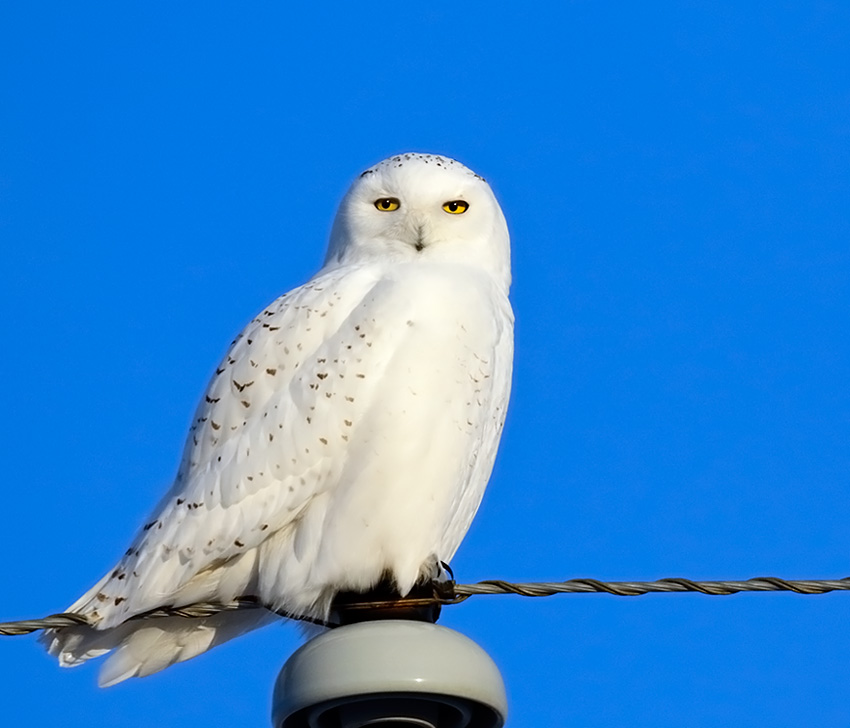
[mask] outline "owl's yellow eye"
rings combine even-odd
[[[400,202],[397,198],[389,197],[387,198],[383,198],[376,200],[374,204],[377,209],[381,211],[392,211],[397,210],[400,206]]]
[[[461,214],[467,211],[469,207],[468,203],[462,200],[455,200],[444,203],[442,207],[447,212],[453,214]]]

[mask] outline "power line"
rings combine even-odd
[[[766,592],[787,591],[804,595],[817,595],[837,591],[850,591],[850,577],[834,580],[787,580],[776,577],[756,577],[741,581],[695,581],[684,578],[664,578],[654,581],[605,582],[588,578],[573,579],[562,582],[523,583],[516,584],[499,580],[488,580],[469,585],[454,585],[456,594],[464,599],[473,596],[488,594],[514,594],[531,597],[551,596],[557,594],[605,593],[617,596],[639,596],[651,593],[674,593],[693,592],[713,596],[726,596],[744,592]]]
[[[790,592],[802,595],[818,595],[836,591],[850,591],[850,577],[833,580],[788,580],[775,577],[757,577],[746,580],[698,581],[682,578],[664,578],[654,581],[629,581],[607,582],[589,578],[572,579],[560,582],[513,583],[501,580],[486,580],[474,584],[434,583],[433,596],[374,601],[369,601],[365,594],[363,601],[348,603],[346,608],[361,610],[370,609],[405,608],[457,604],[473,596],[510,594],[528,597],[545,597],[560,594],[578,594],[601,593],[617,596],[638,596],[654,593],[697,593],[713,596],[726,596],[744,592]],[[265,608],[255,597],[245,597],[226,603],[199,603],[187,606],[162,608],[131,617],[128,621],[173,617],[192,618],[209,617],[222,612]],[[93,625],[87,617],[73,613],[59,613],[39,619],[0,623],[0,636],[15,636],[29,634],[40,630]],[[281,614],[280,616],[299,619],[296,615]]]

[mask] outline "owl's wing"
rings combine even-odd
[[[345,419],[333,412],[347,403],[329,399],[322,382],[326,377],[345,377],[344,351],[360,340],[349,315],[375,285],[376,277],[367,268],[327,271],[266,307],[238,336],[215,373],[196,412],[175,482],[115,569],[69,609],[93,616],[101,630],[114,626],[133,615],[165,605],[180,605],[209,599],[226,600],[251,591],[260,544],[295,524],[306,505],[334,482],[333,472],[345,459]]]

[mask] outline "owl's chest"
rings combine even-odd
[[[511,363],[502,353],[511,335],[510,309],[488,280],[460,272],[411,268],[398,271],[377,283],[350,317],[350,335],[344,338],[342,350],[349,362],[367,368],[373,387],[369,405],[399,421],[416,417],[423,428],[430,421],[450,422],[453,427],[466,428],[468,420],[477,419],[469,413],[489,406],[493,398],[494,384],[503,381]]]
[[[455,358],[474,351],[479,355],[496,346],[500,337],[510,333],[511,317],[507,301],[488,277],[458,266],[407,265],[388,272],[376,283],[350,315],[361,334],[366,332],[383,341],[396,355],[408,350],[411,356],[421,356],[423,364],[445,365],[444,357]]]

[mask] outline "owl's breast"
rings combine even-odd
[[[384,566],[410,584],[429,555],[450,558],[468,527],[489,476],[502,425],[510,381],[512,319],[507,301],[486,277],[460,270],[414,266],[396,269],[380,280],[348,318],[349,333],[339,339],[347,364],[346,379],[339,384],[339,396],[351,405],[345,421],[348,438],[345,459],[325,523],[334,525],[322,543],[323,558],[352,567],[369,552],[385,554]],[[363,544],[364,552],[353,555],[347,543]]]

